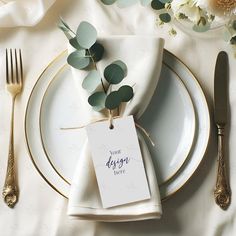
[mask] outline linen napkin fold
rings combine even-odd
[[[47,11],[56,0],[0,0],[0,27],[6,27],[27,26],[32,26],[36,24],[40,21]]]
[[[68,207],[68,215],[76,217],[79,219],[99,221],[107,221],[116,222],[142,220],[149,219],[160,218],[162,214],[161,202],[158,185],[151,157],[147,146],[141,133],[137,132],[138,136],[151,197],[150,199],[104,209],[102,205],[89,146],[87,139],[80,154],[75,172],[73,178],[70,191]],[[98,41],[105,47],[105,53],[103,58],[97,65],[99,71],[102,73],[106,66],[116,60],[121,60],[125,62],[128,68],[128,75],[119,86],[123,84],[133,86],[134,90],[134,98],[129,102],[121,107],[120,115],[123,116],[133,115],[136,122],[147,108],[157,86],[161,69],[164,40],[153,36],[132,36],[122,35],[120,36],[112,36],[100,38]],[[78,93],[80,96],[80,105],[83,110],[83,115],[82,122],[87,123],[105,116],[104,114],[94,111],[87,101],[89,94],[82,87],[82,81],[88,72],[76,70],[72,67],[72,72],[75,82],[78,87]],[[74,50],[69,46],[69,53]]]

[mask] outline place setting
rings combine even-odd
[[[96,222],[124,222],[159,219],[165,216],[164,201],[168,206],[168,199],[175,201],[176,193],[185,187],[194,174],[198,175],[201,164],[207,151],[212,133],[216,136],[217,156],[217,168],[215,172],[215,185],[210,196],[219,209],[225,211],[230,207],[232,194],[230,184],[230,164],[228,154],[227,126],[230,120],[229,103],[229,54],[224,50],[220,50],[215,59],[214,70],[213,96],[214,106],[210,111],[203,87],[188,65],[166,47],[166,40],[158,35],[132,34],[112,34],[101,32],[88,20],[79,20],[77,28],[72,28],[62,16],[58,21],[57,29],[66,39],[64,49],[50,61],[37,77],[25,103],[24,124],[24,132],[26,148],[35,169],[42,178],[66,204],[66,218]],[[169,34],[174,38],[179,29],[189,35],[205,35],[210,38],[215,32],[224,38],[234,53],[236,32],[235,1],[211,3],[188,1],[151,0],[144,1],[102,0],[97,2],[107,11],[129,9],[134,3],[150,8],[157,13],[157,26],[170,26]],[[15,209],[21,200],[21,187],[18,182],[18,173],[15,161],[17,154],[14,149],[14,129],[17,121],[14,115],[15,100],[24,90],[25,83],[23,70],[24,52],[20,49],[5,49],[6,90],[11,94],[12,106],[10,124],[10,132],[9,151],[6,168],[6,176],[2,192],[3,199],[7,206]],[[46,9],[52,6],[53,2],[46,4]],[[32,24],[39,19],[32,19]]]
[[[163,39],[134,36],[110,36],[98,38],[95,44],[100,45],[104,44],[111,50],[104,49],[104,60],[112,60],[106,55],[118,54],[118,58],[130,60],[135,56],[125,56],[127,46],[131,52],[139,53],[133,45],[138,45],[147,40],[161,44],[155,55],[145,54],[143,63],[154,58],[158,61],[150,69],[150,76],[154,76],[155,83],[159,80],[157,87],[150,96],[150,101],[144,113],[137,122],[151,136],[143,134],[151,155],[160,192],[160,197],[162,201],[167,199],[184,186],[196,170],[203,158],[207,148],[210,132],[210,121],[207,103],[203,92],[196,78],[184,63],[168,51],[164,49],[162,58]],[[63,52],[47,66],[38,79],[30,95],[27,106],[25,117],[25,135],[30,156],[38,172],[53,189],[66,198],[69,198],[71,189],[73,185],[73,176],[76,171],[86,137],[85,127],[90,119],[96,120],[98,115],[93,111],[88,112],[96,115],[94,119],[84,111],[84,106],[89,106],[86,99],[80,97],[84,92],[81,87],[82,76],[88,72],[83,70],[80,75],[73,72],[68,64],[68,51],[77,46],[72,37],[69,49]],[[100,58],[103,51],[99,46],[94,51],[94,58]],[[86,27],[94,29],[88,22],[82,22],[80,27]],[[131,66],[135,72],[141,70],[132,61]],[[89,181],[80,176],[77,183],[78,189],[81,181]],[[113,48],[116,42],[120,49],[118,53]],[[98,63],[99,69],[103,64],[103,58]],[[126,74],[133,73],[128,68]],[[133,88],[135,88],[137,82],[134,82]],[[90,83],[87,87],[94,87]],[[86,34],[86,41],[89,41]],[[79,64],[74,67],[82,66]]]

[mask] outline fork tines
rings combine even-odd
[[[23,82],[23,73],[22,58],[21,49],[6,49],[6,80],[7,84],[14,83],[22,84]]]

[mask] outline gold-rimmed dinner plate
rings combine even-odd
[[[160,81],[152,103],[140,122],[146,128],[158,134],[156,140],[158,148],[158,153],[155,149],[151,149],[160,186],[161,194],[163,199],[179,189],[187,180],[197,167],[204,153],[208,141],[209,133],[209,125],[200,133],[199,130],[203,125],[201,120],[205,120],[209,124],[209,116],[206,102],[203,94],[197,82],[192,75],[182,63],[176,58],[165,51],[163,68]],[[25,122],[26,141],[30,152],[31,157],[38,170],[52,187],[65,196],[68,196],[69,186],[85,136],[84,130],[70,131],[62,131],[59,127],[74,126],[78,126],[78,122],[82,116],[79,105],[79,97],[76,92],[76,88],[68,66],[64,66],[66,56],[66,52],[51,64],[40,77],[31,94],[27,107]],[[195,98],[192,94],[197,88],[199,96]],[[205,140],[205,145],[198,145],[200,138]],[[185,75],[180,76],[181,80],[178,77],[179,72],[185,73],[189,72]],[[153,121],[150,123],[150,114],[152,114]],[[191,84],[186,84],[190,77]],[[173,60],[180,63],[178,68],[178,63],[174,63]],[[197,100],[201,100],[200,105]],[[201,133],[205,137],[200,137]],[[185,76],[185,80],[181,77]]]

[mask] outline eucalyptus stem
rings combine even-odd
[[[104,91],[106,94],[106,89],[102,79],[101,77],[101,83]]]
[[[76,33],[72,30],[69,28],[68,28],[71,33],[73,33],[76,37]]]
[[[98,68],[97,67],[96,62],[95,62],[90,50],[91,49],[88,49],[89,55],[90,56],[94,66],[97,71],[99,72]],[[107,92],[102,78],[101,76],[101,83],[105,94]]]
[[[117,113],[119,117],[120,114],[120,106],[117,107]]]

